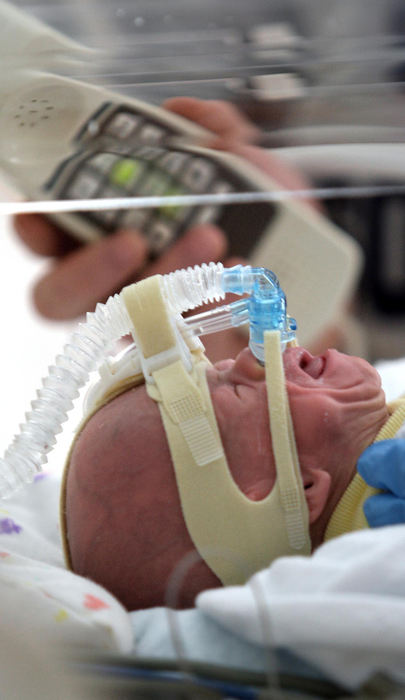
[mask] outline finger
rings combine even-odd
[[[397,498],[396,496],[387,493],[374,496],[368,499],[364,504],[364,513],[370,526],[375,527],[405,523],[405,500]]]
[[[33,252],[39,255],[46,256],[62,256],[79,246],[70,235],[67,234],[49,219],[42,215],[36,214],[20,214],[14,217],[14,225],[15,231],[20,240]]]
[[[142,276],[144,277],[156,274],[165,274],[175,270],[187,267],[220,260],[225,254],[227,245],[226,238],[222,231],[213,226],[207,225],[201,225],[191,229],[185,234],[162,255],[157,262],[150,265],[142,271]]]
[[[39,312],[47,318],[62,320],[74,318],[95,307],[97,302],[102,301],[112,293],[118,290],[143,267],[147,253],[147,243],[142,235],[132,231],[122,231],[97,243],[83,247],[67,256],[53,267],[37,284],[34,290],[34,302]]]
[[[210,147],[231,152],[232,152],[253,165],[270,177],[276,184],[280,190],[297,191],[308,191],[311,187],[309,181],[295,168],[286,162],[280,157],[272,153],[268,150],[253,146],[230,141],[229,139],[218,140],[212,143]],[[322,207],[311,195],[300,200],[321,211]]]
[[[308,189],[308,183],[298,170],[290,166],[281,158],[267,150],[262,148],[242,144],[238,147],[236,143],[233,147],[233,152],[240,156],[276,180],[279,185],[291,190]]]
[[[163,108],[180,115],[221,136],[234,140],[247,143],[258,141],[260,133],[253,124],[249,122],[241,112],[232,104],[224,101],[214,100],[201,100],[196,98],[182,97],[168,99],[163,104]]]
[[[390,491],[398,496],[405,497],[405,441],[400,439],[380,441],[367,448],[360,457],[358,461],[357,468],[359,473],[368,484],[377,488]]]

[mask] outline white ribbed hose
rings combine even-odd
[[[42,380],[42,387],[37,392],[37,397],[31,404],[31,411],[26,414],[26,421],[0,461],[0,499],[11,495],[26,483],[30,483],[47,459],[47,453],[51,451],[56,441],[56,437],[82,387],[87,383],[90,373],[95,370],[117,340],[131,331],[131,321],[120,295],[114,295],[104,304],[98,304],[94,313],[87,313],[86,322],[80,324],[63,349],[63,353],[56,357],[55,364],[50,367],[48,376]],[[174,312],[181,313],[198,306],[224,297],[221,285],[223,265],[211,263],[174,272],[162,278],[165,293]]]

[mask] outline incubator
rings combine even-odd
[[[172,0],[77,3],[13,1],[10,15],[23,32],[19,34],[1,22],[2,104],[0,109],[2,174],[10,178],[1,193],[0,212],[6,216],[25,211],[48,214],[65,227],[76,221],[75,236],[88,244],[126,219],[154,233],[155,259],[182,229],[193,209],[206,222],[218,220],[232,232],[240,223],[253,228],[252,206],[263,214],[251,240],[241,239],[250,265],[229,270],[214,264],[161,277],[159,284],[170,304],[175,350],[157,357],[147,358],[136,342],[117,352],[117,341],[135,329],[124,301],[119,293],[97,308],[72,336],[45,378],[21,431],[0,462],[0,503],[3,514],[18,496],[47,483],[38,477],[30,488],[20,488],[39,475],[80,390],[96,371],[99,376],[86,395],[83,412],[88,415],[116,386],[141,373],[153,387],[153,373],[165,363],[177,357],[188,372],[203,335],[239,326],[249,328],[249,344],[258,361],[269,367],[264,355],[264,333],[279,332],[272,360],[274,368],[285,345],[295,341],[297,317],[303,346],[313,341],[330,322],[345,323],[347,306],[360,279],[364,261],[372,296],[383,309],[404,308],[402,247],[404,177],[403,10],[398,0],[371,7],[368,0],[285,2],[245,2],[230,0]],[[382,531],[347,539],[337,538],[315,557],[294,557],[275,571],[266,617],[263,605],[250,605],[245,622],[237,603],[228,629],[239,620],[248,629],[253,618],[269,628],[260,673],[185,660],[175,642],[175,656],[167,659],[134,658],[130,623],[103,628],[102,593],[92,590],[74,646],[87,643],[89,652],[70,666],[90,673],[89,686],[100,682],[100,692],[116,696],[119,676],[138,692],[157,696],[209,694],[221,697],[393,697],[404,690],[383,676],[366,679],[381,667],[395,672],[402,667],[403,574],[394,590],[403,545],[398,528],[391,533],[392,550]],[[240,108],[261,130],[260,146],[308,175],[308,186],[294,193],[252,166],[200,145],[207,131],[160,110],[162,100],[180,95],[226,100]],[[58,631],[63,628],[65,601],[45,595],[55,570],[35,560],[18,607],[28,611],[37,585]],[[142,132],[118,108],[122,104],[141,110],[148,140],[170,131],[170,142],[134,144]],[[242,299],[196,315],[181,315],[205,303],[220,302],[230,292]],[[297,650],[288,667],[272,656],[273,634],[278,646]],[[306,211],[303,200],[309,197],[323,201],[324,213]],[[74,577],[59,564],[58,572],[72,576],[59,589],[76,591]],[[186,171],[200,176],[193,191],[184,187]],[[89,620],[105,633],[100,644],[91,637]],[[238,664],[247,667],[251,649],[250,640],[242,650]],[[128,135],[118,147],[113,116]],[[215,190],[201,188],[209,165]],[[190,168],[174,178],[169,170],[187,161]],[[376,335],[390,346],[391,326]],[[153,174],[154,190],[135,173]],[[3,533],[0,550],[3,566],[8,544]],[[21,566],[28,562],[28,551],[13,558]],[[234,636],[223,636],[223,649],[232,647]],[[292,552],[301,555],[306,549],[298,540]],[[52,112],[68,127],[62,135]],[[31,550],[39,560],[38,542],[33,536]],[[10,538],[16,548],[18,517]],[[350,340],[356,339],[357,324],[349,327]],[[316,585],[310,567],[319,563]],[[168,146],[176,152],[177,164],[167,154]],[[214,622],[226,618],[225,605]],[[77,601],[89,592],[78,587]],[[311,669],[300,663],[302,658],[309,660]],[[39,618],[32,628],[43,629]]]

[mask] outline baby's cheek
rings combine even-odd
[[[304,455],[314,462],[329,460],[330,456],[341,450],[346,441],[348,423],[346,414],[343,407],[329,399],[317,397],[311,404],[295,411],[295,418],[293,414],[295,438],[300,459]]]
[[[386,421],[388,416],[384,398],[382,392],[368,401],[359,402],[348,405],[342,405],[339,412],[337,408],[334,413],[334,418],[327,427],[325,434],[325,439],[332,448],[330,457],[334,462],[339,461],[343,464],[355,463],[363,450],[373,442],[377,434]]]
[[[348,411],[345,406],[342,405],[333,401],[326,401],[323,409],[320,414],[320,423],[322,424],[324,432],[324,439],[329,441],[332,447],[334,443],[347,435],[347,431],[351,422]]]

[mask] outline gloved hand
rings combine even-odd
[[[401,523],[405,523],[405,439],[391,439],[376,443],[367,448],[360,458],[357,465],[358,472],[369,485],[386,492],[373,496],[364,503],[364,513],[371,527],[376,527]]]

